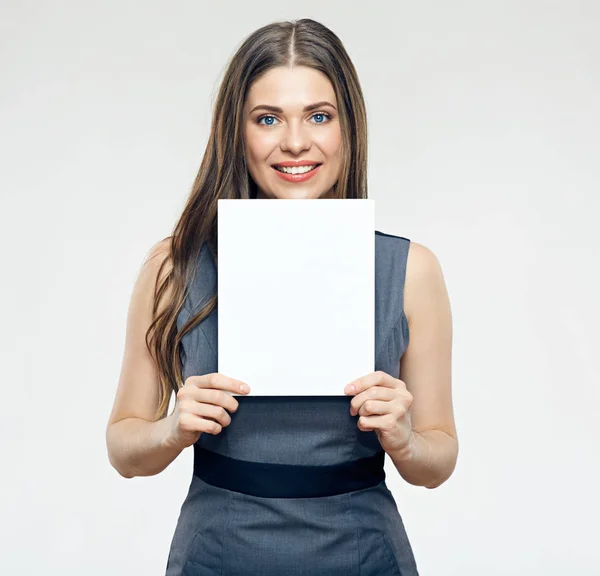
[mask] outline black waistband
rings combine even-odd
[[[385,479],[384,464],[385,451],[381,450],[373,456],[336,465],[314,466],[292,465],[254,462],[231,458],[205,449],[194,443],[194,474],[209,484],[222,488],[260,497],[283,498],[309,498],[335,495],[375,486]]]

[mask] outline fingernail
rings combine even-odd
[[[248,392],[249,390],[250,389],[248,385],[244,384],[243,383],[241,387],[243,392]]]

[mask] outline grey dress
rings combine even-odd
[[[245,575],[268,576],[418,576],[417,565],[395,499],[385,483],[384,453],[374,431],[361,431],[357,425],[358,416],[350,416],[350,398],[341,392],[339,396],[235,396],[240,406],[219,434],[202,434],[194,446],[194,473],[180,513],[167,560],[166,576],[240,576]],[[409,332],[402,304],[409,239],[375,231],[375,368],[399,378],[399,361],[408,344]],[[217,309],[183,338],[181,356],[184,379],[217,371]],[[207,302],[217,288],[217,269],[205,243],[198,258],[198,270],[177,323],[179,328]]]

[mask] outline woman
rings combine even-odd
[[[202,574],[210,575],[417,575],[416,562],[395,501],[384,480],[383,463],[387,452],[404,480],[434,489],[446,480],[454,470],[458,449],[451,399],[451,314],[443,276],[436,257],[425,247],[398,236],[376,232],[376,371],[359,378],[334,397],[252,397],[239,381],[217,372],[217,199],[222,198],[367,198],[367,136],[365,105],[356,72],[340,40],[329,29],[310,19],[270,24],[249,35],[228,65],[216,102],[210,138],[190,197],[172,236],[157,244],[143,267],[133,291],[128,317],[126,347],[115,403],[106,432],[110,462],[125,478],[161,473],[188,445],[194,448],[194,474],[179,516],[167,563],[166,576]],[[177,396],[174,411],[167,416],[171,391]]]

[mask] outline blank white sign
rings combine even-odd
[[[251,386],[251,395],[344,395],[343,389],[349,382],[374,370],[374,199],[219,199],[218,204],[218,372],[246,382]]]

